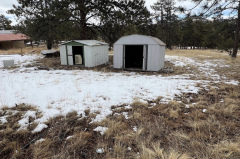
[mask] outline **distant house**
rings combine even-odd
[[[192,19],[193,22],[200,21],[204,22],[208,22],[209,20],[205,18],[198,16],[192,16],[185,18],[188,19],[188,18]]]
[[[64,65],[73,65],[87,67],[93,67],[104,64],[108,62],[109,62],[109,50],[108,52],[109,45],[106,43],[100,41],[94,40],[76,40],[68,42],[67,42],[60,45],[60,52],[61,64]]]
[[[165,56],[165,50],[166,44],[157,38],[149,36],[141,35],[128,35],[130,36],[125,36],[120,38],[114,45],[114,68],[123,69],[137,70],[150,71],[158,71],[163,68],[164,68]]]
[[[19,48],[24,48],[25,46],[25,45],[24,41],[28,39],[28,37],[26,35],[22,34],[16,34],[12,33],[15,31],[11,30],[0,30],[0,49],[4,49]]]

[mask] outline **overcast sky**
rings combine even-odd
[[[13,4],[18,5],[18,4],[17,0],[0,0],[0,14],[3,14],[4,15],[11,20],[12,20],[13,24],[12,22],[13,25],[16,24],[16,21],[13,15],[7,14],[6,11],[13,8],[12,6]],[[183,6],[187,6],[185,7],[190,8],[194,6],[194,4],[190,2],[186,2],[186,1],[184,2],[177,2],[177,5],[181,5],[180,4]],[[154,5],[152,4],[154,3],[158,0],[146,0],[146,4],[149,10],[151,11],[150,5]]]

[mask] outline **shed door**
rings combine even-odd
[[[143,68],[141,69],[146,70],[147,68],[147,45],[144,45],[143,48]]]
[[[68,62],[69,65],[73,65],[73,60],[72,47],[70,44],[69,46],[67,46]]]
[[[60,46],[60,54],[61,64],[63,65],[67,65],[67,58],[66,51],[66,47],[67,46],[64,45]]]
[[[123,68],[126,68],[125,63],[125,46],[123,46]]]
[[[71,57],[72,53],[72,46],[67,46],[68,52],[68,57],[70,55]]]

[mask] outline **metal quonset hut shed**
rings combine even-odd
[[[61,64],[64,65],[78,65],[88,67],[93,67],[104,64],[108,62],[109,62],[108,48],[108,44],[106,43],[94,40],[75,40],[73,41],[67,42],[63,44],[60,45],[60,52]]]
[[[165,44],[160,40],[157,38],[149,36],[141,35],[130,35],[120,38],[114,45],[114,68],[134,69],[148,71],[158,71],[164,67],[165,55],[165,48],[166,44]]]

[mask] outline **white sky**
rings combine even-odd
[[[13,4],[18,5],[18,4],[17,0],[0,0],[0,14],[3,14],[4,15],[11,20],[12,20],[13,24],[12,22],[13,25],[16,24],[16,19],[15,21],[14,15],[7,14],[6,11],[13,8],[12,6]],[[177,6],[182,5],[180,6],[185,6],[187,8],[192,8],[194,5],[194,3],[188,1],[184,1],[178,2],[181,0],[176,0],[177,2]],[[146,4],[148,9],[151,11],[152,11],[150,7],[150,5],[152,5],[158,0],[146,0]],[[198,7],[195,11],[197,13],[199,9]]]

